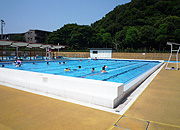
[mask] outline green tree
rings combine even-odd
[[[102,40],[105,45],[106,48],[111,47],[112,47],[112,38],[110,33],[104,33],[102,36]]]
[[[93,35],[94,37],[94,31],[91,26],[85,25],[70,24],[66,24],[68,25],[65,25],[61,28],[56,31],[52,32],[48,37],[46,41],[47,44],[55,44],[59,43],[64,45],[68,45],[69,47],[69,49],[73,49],[77,50],[86,49],[91,46],[94,42],[91,38]]]
[[[12,35],[10,39],[10,40],[14,41],[18,41],[25,42],[25,37],[24,36],[19,34],[14,34],[16,35]]]
[[[124,50],[125,46],[125,41],[126,35],[128,28],[126,25],[122,30],[116,33],[114,37],[114,43],[117,43],[117,47],[120,48],[117,50]]]
[[[146,26],[142,26],[139,31],[139,40],[141,44],[140,46],[139,44],[139,48],[143,47],[144,48],[145,48],[149,51],[151,47],[154,48],[156,48],[155,44],[154,46],[155,38],[155,30],[157,30],[153,27],[149,25],[144,25]]]
[[[168,24],[161,24],[157,30],[156,32],[157,38],[156,39],[156,43],[160,44],[159,45],[159,51],[162,50],[164,50],[166,45],[166,43],[168,39]]]
[[[136,49],[136,43],[138,43],[138,31],[136,27],[130,27],[127,31],[126,35],[125,40],[126,47],[133,49],[133,48]]]

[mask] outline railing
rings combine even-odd
[[[166,44],[171,46],[171,53],[168,60],[168,63],[167,63],[165,68],[168,69],[173,69],[178,70],[178,54],[180,49],[180,44],[177,43],[167,42],[168,43]],[[176,57],[176,68],[174,67],[170,67],[172,68],[168,67],[168,66],[170,62],[173,55]],[[179,46],[179,48],[177,50],[173,50],[173,44],[175,46]]]

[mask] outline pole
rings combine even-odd
[[[31,47],[30,49],[30,61],[31,59]]]
[[[58,58],[59,56],[59,48],[58,49]],[[58,45],[59,46],[59,42]]]
[[[34,49],[34,61],[35,59],[35,47]]]
[[[18,45],[16,48],[16,54],[17,52],[16,58],[18,61]]]
[[[1,20],[1,40],[3,40],[3,27],[5,24],[4,20]]]
[[[2,47],[2,62],[3,60],[3,45]]]

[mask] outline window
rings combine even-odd
[[[98,51],[93,51],[93,54],[98,54]]]

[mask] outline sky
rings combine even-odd
[[[132,0],[0,0],[0,19],[4,20],[5,24],[3,28],[3,34],[12,33],[23,33],[28,31],[31,29],[36,29],[48,31],[56,31],[56,30],[61,28],[62,27],[66,24],[72,23],[76,23],[79,25],[90,25],[95,22],[99,20],[112,10],[118,5],[122,5],[123,4],[128,3]]]

